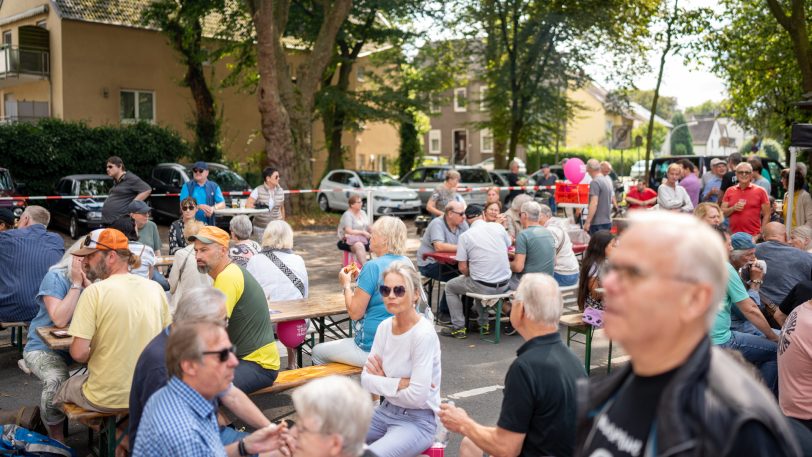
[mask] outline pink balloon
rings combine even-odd
[[[277,327],[277,334],[280,342],[285,346],[289,348],[295,348],[301,345],[305,341],[307,330],[307,322],[304,320],[296,320],[290,321],[280,322]]]
[[[584,163],[581,159],[577,158],[570,158],[564,166],[563,170],[566,178],[571,182],[575,184],[579,184],[584,177],[586,173],[586,167]]]

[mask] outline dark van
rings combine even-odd
[[[669,165],[684,158],[689,160],[695,164],[698,168],[700,177],[705,173],[710,171],[710,163],[712,159],[717,158],[727,161],[727,156],[705,156],[683,155],[681,156],[668,156],[655,158],[651,160],[649,168],[649,187],[656,191],[665,178],[667,171]],[[781,199],[786,191],[781,182],[780,175],[782,169],[785,168],[781,163],[773,159],[761,157],[762,165],[763,169],[768,171],[771,188],[771,195],[777,199]]]

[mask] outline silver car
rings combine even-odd
[[[329,172],[321,182],[319,186],[318,203],[322,211],[338,210],[342,211],[348,208],[348,199],[353,194],[359,194],[364,202],[364,206],[368,207],[367,200],[368,192],[372,192],[374,215],[391,215],[404,216],[420,214],[421,203],[416,192],[404,186],[389,174],[375,171],[359,171],[342,169]]]
[[[453,167],[448,165],[440,165],[438,166],[429,166],[416,168],[402,177],[401,182],[406,186],[413,189],[419,189],[420,199],[424,208],[436,187],[444,182],[446,172]],[[452,168],[460,173],[461,177],[459,186],[467,188],[479,188],[490,187],[494,185],[490,175],[484,168],[473,166],[456,166]],[[485,204],[487,193],[483,190],[473,192],[467,191],[460,192],[467,204]]]

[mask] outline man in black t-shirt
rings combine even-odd
[[[519,175],[519,163],[516,161],[512,161],[509,166],[510,172],[506,174],[506,178],[509,186],[522,186],[526,184],[526,180]],[[516,196],[525,192],[521,190],[510,190],[506,200],[509,202]]]
[[[648,455],[761,456],[800,456],[797,442],[771,393],[746,370],[720,349],[711,347],[708,333],[727,285],[726,250],[721,239],[711,228],[692,216],[661,212],[637,212],[630,217],[630,226],[621,236],[605,265],[602,283],[604,290],[604,330],[607,337],[623,346],[630,358],[630,364],[600,380],[593,379],[579,386],[576,456],[637,457]]]
[[[518,357],[511,365],[506,376],[501,413],[496,426],[489,427],[478,424],[460,408],[446,404],[441,405],[439,417],[447,429],[465,436],[460,448],[460,457],[473,456],[480,457],[485,454],[533,457],[545,455],[564,456],[572,455],[575,439],[576,380],[586,377],[584,367],[571,350],[564,345],[558,332],[558,322],[562,305],[557,283],[551,276],[540,273],[531,273],[523,276],[515,296],[510,316],[511,323],[526,342],[517,351]]]
[[[738,164],[742,162],[742,157],[740,153],[732,153],[728,158],[727,162],[728,164],[728,170],[730,170],[723,175],[720,190],[722,196],[728,188],[736,185],[737,181],[735,169]]]
[[[122,159],[116,156],[111,156],[107,161],[106,170],[107,174],[113,179],[113,187],[109,190],[109,195],[105,201],[102,210],[103,223],[109,225],[117,219],[121,217],[129,214],[129,204],[135,200],[144,201],[151,193],[151,187],[136,175],[130,172],[125,171]]]

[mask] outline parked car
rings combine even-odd
[[[0,197],[12,197],[25,195],[25,187],[23,183],[15,182],[9,170],[0,166]],[[19,218],[25,207],[25,201],[21,200],[0,200],[0,207],[3,207],[11,209],[15,217]]]
[[[348,209],[348,198],[355,193],[359,194],[367,207],[367,193],[372,190],[374,215],[388,215],[407,216],[419,214],[421,205],[417,192],[404,186],[390,175],[384,172],[372,171],[360,171],[344,169],[330,171],[322,180],[319,187],[320,192],[317,197],[319,206],[322,211],[338,210],[342,211]],[[342,188],[341,192],[327,191]]]
[[[712,159],[717,158],[727,161],[727,156],[706,156],[685,155],[681,156],[668,156],[655,158],[651,160],[649,171],[649,187],[656,190],[663,181],[666,175],[668,166],[672,163],[684,158],[693,162],[698,168],[700,177],[710,170],[710,163]],[[777,199],[782,199],[786,190],[781,183],[780,174],[782,169],[785,168],[783,164],[773,159],[761,157],[762,167],[768,171],[770,177],[771,191],[771,195]]]
[[[193,177],[192,164],[162,163],[154,167],[148,181],[152,188],[152,194],[180,193],[183,187]],[[208,163],[209,169],[208,179],[218,184],[223,192],[237,192],[250,191],[251,189],[245,179],[224,165],[215,163]],[[153,208],[152,215],[156,220],[173,221],[180,217],[179,197],[150,197],[150,204]],[[244,197],[236,197],[224,196],[227,207],[231,207]],[[217,217],[218,225],[227,227],[230,218]]]
[[[493,171],[495,164],[495,158],[488,158],[472,166],[476,166],[484,168],[489,171]],[[525,162],[517,157],[513,159],[519,164],[519,172],[525,174],[527,173],[527,168]]]
[[[460,166],[438,165],[440,166],[419,167],[409,172],[400,179],[402,184],[413,189],[423,189],[418,191],[423,209],[435,188],[444,181],[446,172],[451,169],[457,170],[461,176],[459,187],[472,187],[476,188],[493,186],[493,181],[488,173],[484,168],[473,166]],[[468,204],[484,204],[486,200],[486,192],[482,191],[472,192],[463,190],[462,195]]]
[[[562,166],[558,165],[551,165],[550,168],[551,174],[556,175],[558,180],[564,181],[566,178]],[[530,175],[530,179],[532,179],[536,182],[540,182],[540,178],[543,174],[541,169],[540,169]]]
[[[495,185],[501,187],[506,187],[510,185],[507,178],[507,174],[510,173],[510,170],[494,170],[489,173]],[[505,208],[509,207],[510,201],[508,198],[510,191],[506,189],[500,189],[500,200]],[[527,179],[526,186],[535,186],[537,182],[520,171],[519,175],[520,179]],[[529,190],[524,192],[534,197],[535,197],[536,191]]]
[[[61,196],[81,196],[85,198],[61,199],[47,200],[49,210],[51,214],[51,225],[65,229],[72,239],[76,239],[84,233],[91,230],[102,227],[102,208],[104,201],[92,197],[94,196],[107,195],[113,184],[112,178],[103,174],[82,174],[66,176],[60,179],[55,186],[54,195]]]

